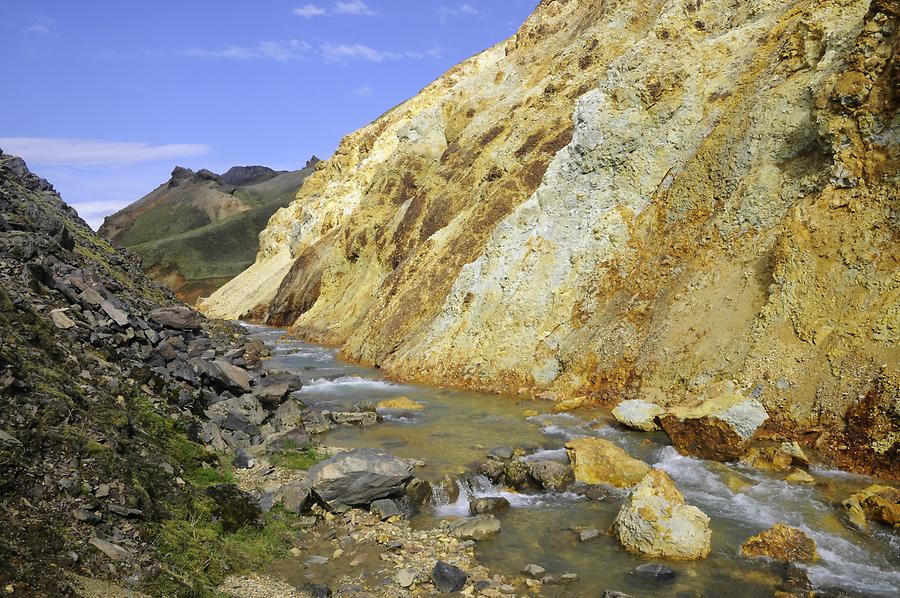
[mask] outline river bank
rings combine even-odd
[[[822,595],[889,596],[900,590],[900,539],[886,527],[873,527],[867,534],[849,527],[839,502],[878,480],[825,468],[812,462],[807,483],[786,482],[785,476],[739,464],[722,464],[678,455],[662,433],[637,433],[618,426],[608,411],[587,408],[573,413],[552,413],[552,403],[389,382],[381,378],[378,371],[337,361],[334,351],[293,340],[278,341],[282,331],[250,326],[251,333],[273,347],[270,369],[290,371],[301,378],[305,386],[294,396],[313,412],[345,412],[362,402],[375,402],[402,396],[422,405],[422,410],[384,414],[381,422],[369,426],[335,425],[318,436],[330,450],[376,448],[419,463],[415,475],[433,484],[436,498],[408,520],[400,517],[397,534],[431,533],[469,515],[470,503],[475,498],[502,497],[511,507],[496,517],[503,526],[499,533],[451,554],[465,555],[464,567],[484,566],[492,575],[483,574],[481,591],[505,587],[513,593],[539,593],[546,596],[589,595],[599,589],[646,595],[722,595],[739,586],[745,596],[769,596],[785,582],[783,565],[740,556],[743,541],[779,522],[798,528],[815,540],[821,560],[802,567],[812,586]],[[565,442],[580,437],[607,439],[671,477],[687,500],[711,517],[712,546],[709,558],[681,563],[659,561],[674,572],[664,583],[635,573],[647,560],[628,554],[608,531],[628,492],[606,489],[591,493],[514,490],[493,484],[477,472],[492,450],[502,446],[522,453],[525,461],[566,461]],[[301,570],[347,587],[374,573],[348,566],[356,557],[339,556],[306,568],[298,566],[313,556],[311,547],[269,571],[275,576],[298,583]],[[553,582],[569,573],[570,586],[545,585],[531,578],[529,586],[520,571],[532,563],[541,566]],[[325,535],[348,536],[348,516],[362,522],[356,510],[325,526]],[[399,591],[395,579],[382,579],[384,595]],[[428,579],[425,563],[418,563],[417,579]],[[488,582],[495,573],[505,576],[504,583]],[[404,568],[408,557],[402,549],[397,555]],[[441,543],[452,539],[444,531]]]

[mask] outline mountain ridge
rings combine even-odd
[[[112,241],[132,250],[143,258],[146,271],[175,290],[180,298],[190,303],[212,292],[250,264],[257,251],[258,235],[274,211],[288,203],[306,176],[313,172],[319,159],[312,157],[302,169],[294,171],[277,171],[264,166],[234,166],[221,175],[205,169],[196,171],[180,166],[174,167],[170,179],[142,198],[105,219],[98,232]]]

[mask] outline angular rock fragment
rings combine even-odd
[[[665,411],[656,404],[641,400],[627,400],[620,403],[612,410],[612,414],[618,422],[627,427],[642,431],[656,431],[660,429],[655,419]]]
[[[741,555],[745,557],[766,557],[776,560],[789,562],[796,561],[817,561],[819,557],[815,541],[801,530],[777,522],[773,527],[747,539],[741,546]]]
[[[542,489],[552,492],[563,492],[573,485],[575,481],[575,476],[571,467],[567,464],[561,463],[557,461],[534,461],[529,463],[529,473],[532,479],[536,481]]]
[[[123,561],[132,558],[132,553],[128,550],[120,546],[99,538],[94,537],[87,542],[105,554],[106,556],[115,561]]]
[[[179,330],[194,331],[202,329],[202,316],[196,311],[184,306],[175,306],[171,307],[154,309],[149,314],[149,319],[154,322],[165,328]]]
[[[762,404],[757,400],[726,389],[716,397],[705,400],[697,406],[675,410],[660,417],[659,422],[677,450],[683,454],[718,461],[733,461],[739,459],[746,449],[760,426],[765,422],[768,416]]]

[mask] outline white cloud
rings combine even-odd
[[[443,5],[438,9],[439,19],[442,24],[446,24],[451,18],[466,15],[484,17],[485,15],[479,8],[465,2],[457,7],[454,7]]]
[[[296,15],[305,18],[310,18],[329,15],[375,16],[377,14],[364,2],[360,0],[346,0],[335,2],[331,9],[315,4],[307,4],[292,11]]]
[[[349,60],[364,60],[374,62],[379,62],[396,59],[399,55],[392,52],[383,52],[362,44],[321,44],[320,49],[322,54],[327,60],[337,62],[343,62]]]
[[[367,84],[364,84],[356,88],[351,91],[351,95],[362,97],[366,97],[371,96],[374,90],[372,86]]]
[[[418,60],[429,58],[438,58],[442,55],[439,49],[433,49],[422,51],[409,51],[399,52],[378,50],[362,44],[326,44],[320,46],[321,55],[328,61],[342,63],[350,61],[359,60],[374,62],[394,61],[407,59]]]
[[[47,166],[77,166],[82,167],[124,165],[148,162],[167,161],[181,158],[199,156],[208,153],[209,146],[202,144],[177,144],[153,145],[142,142],[118,142],[82,139],[21,137],[0,138],[0,148],[7,153],[17,155],[31,163]]]
[[[372,16],[376,13],[364,2],[360,0],[350,0],[348,1],[339,1],[335,3],[334,13],[339,14],[361,15]]]
[[[304,6],[294,9],[293,13],[298,16],[306,18],[321,16],[328,14],[327,10],[319,6],[312,4],[308,4]]]
[[[42,23],[35,23],[23,29],[24,32],[29,34],[38,35],[48,36],[52,33],[50,28],[48,24]]]
[[[285,42],[263,41],[252,47],[244,46],[232,46],[219,50],[209,50],[193,48],[182,52],[189,56],[205,58],[217,58],[243,60],[258,59],[269,59],[284,62],[305,59],[308,51],[312,48],[306,41],[293,39]]]

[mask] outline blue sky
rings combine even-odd
[[[217,0],[150,1],[3,0],[0,4],[0,45],[4,91],[0,95],[0,149],[25,157],[33,171],[48,179],[88,222],[97,227],[103,216],[141,197],[167,179],[175,164],[221,172],[235,164],[262,164],[281,169],[299,168],[312,154],[327,158],[341,138],[414,94],[454,64],[510,36],[532,11],[538,0],[364,0],[231,1]]]

